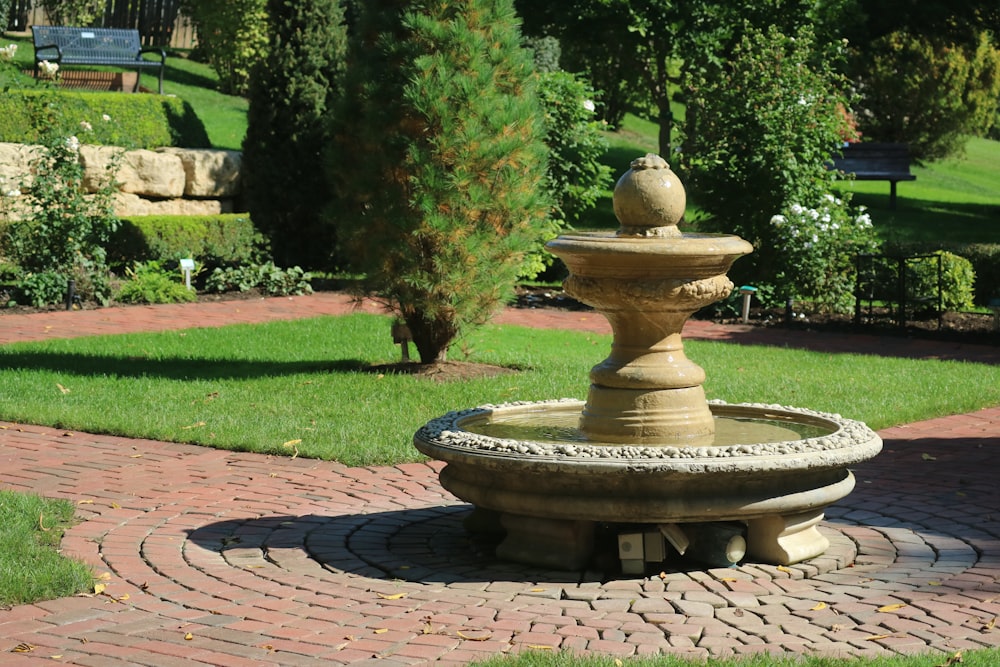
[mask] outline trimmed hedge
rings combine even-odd
[[[887,252],[911,255],[934,253],[940,251],[951,252],[971,262],[975,277],[973,289],[974,293],[973,303],[977,306],[985,306],[993,299],[1000,298],[1000,244],[971,244],[940,242],[929,244],[916,243],[900,244],[888,244],[882,249]]]
[[[255,229],[249,217],[243,213],[201,216],[135,216],[123,220],[111,239],[108,249],[109,264],[116,269],[132,266],[135,262],[156,261],[170,262],[185,258],[192,258],[209,271],[214,268],[240,265],[246,263],[258,263],[266,254],[265,240]]]
[[[190,105],[179,98],[147,94],[123,94],[119,92],[93,92],[60,90],[58,95],[42,90],[10,90],[0,97],[0,142],[39,144],[39,126],[52,124],[53,120],[75,131],[83,143],[150,149],[166,146],[192,148],[211,148],[205,128]],[[85,122],[91,129],[85,129]]]

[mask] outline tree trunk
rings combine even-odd
[[[427,364],[445,361],[447,357],[447,351],[450,345],[457,335],[457,329],[453,320],[445,315],[428,321],[420,311],[409,315],[404,315],[404,319],[409,329],[421,363]]]

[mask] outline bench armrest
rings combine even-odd
[[[49,45],[35,46],[35,62],[37,63],[43,60],[53,60],[57,63],[61,62],[62,58],[62,48],[57,44],[47,44]],[[56,57],[52,59],[40,56],[39,52],[52,49],[56,51]]]
[[[145,47],[140,49],[139,53],[137,55],[137,59],[141,59],[143,54],[147,53],[151,53],[159,55],[161,64],[165,64],[166,57],[166,53],[164,49],[155,47]]]

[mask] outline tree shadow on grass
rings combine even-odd
[[[156,359],[127,356],[111,356],[53,352],[13,351],[0,349],[0,372],[11,370],[44,370],[79,376],[122,378],[155,377],[178,380],[248,379],[314,373],[355,373],[368,371],[371,367],[368,362],[356,359],[283,361],[259,361],[235,359],[181,358],[168,357]]]

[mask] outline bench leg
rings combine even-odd
[[[896,209],[897,192],[897,181],[890,181],[890,198],[889,207],[892,211]]]

